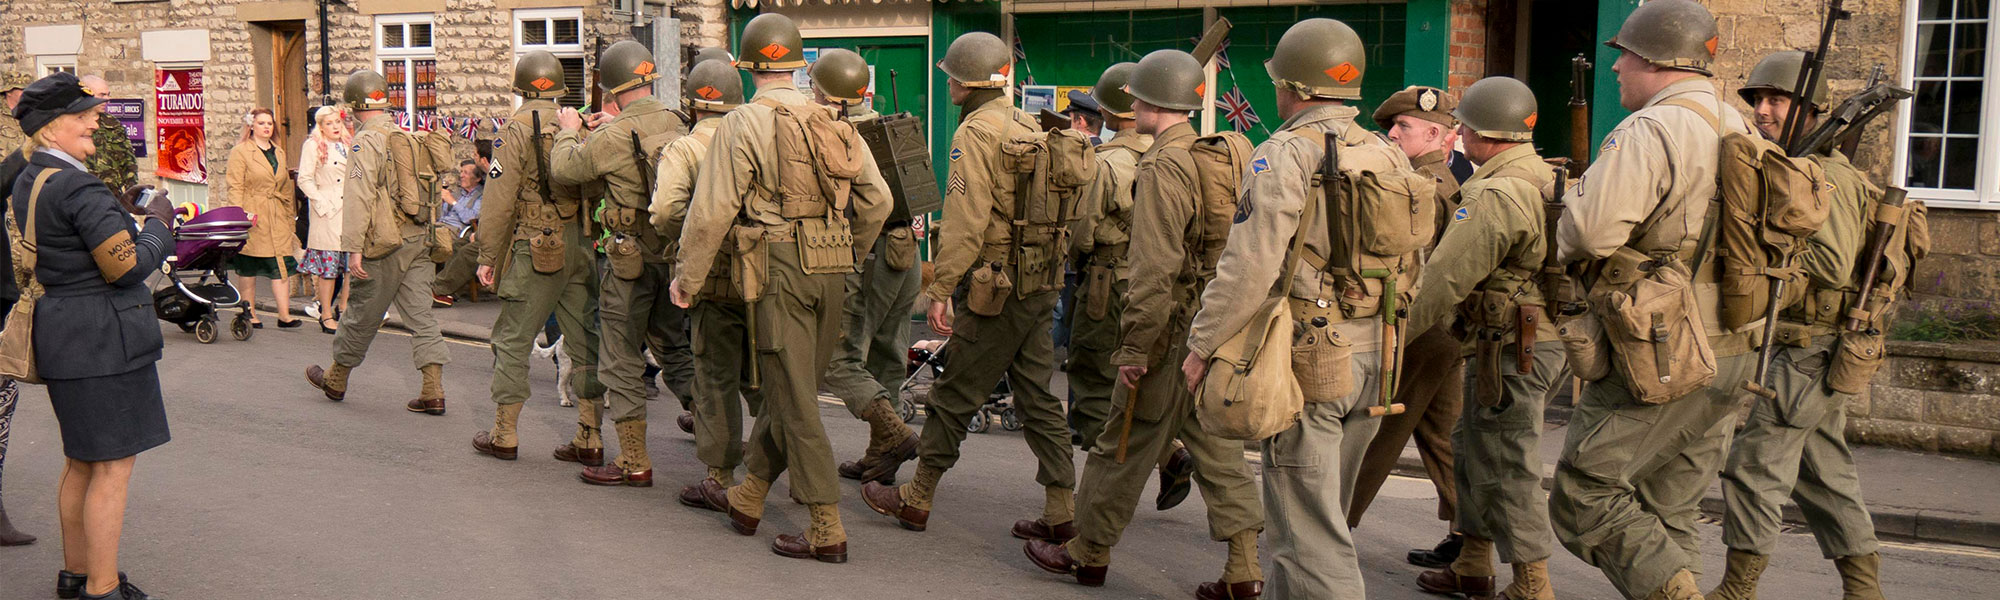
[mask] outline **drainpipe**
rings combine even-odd
[[[328,3],[334,0],[317,0],[319,35],[320,64],[322,91],[322,105],[332,105],[334,96],[331,90],[329,28]]]

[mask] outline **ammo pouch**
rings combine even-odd
[[[430,227],[429,246],[429,259],[435,263],[443,263],[449,261],[455,249],[456,236],[450,227],[445,225],[435,225]]]
[[[616,233],[611,236],[607,243],[606,253],[613,277],[628,281],[637,280],[644,272],[644,259],[640,239],[623,233]]]
[[[1886,358],[1884,335],[1865,332],[1840,332],[1833,351],[1825,380],[1827,388],[1833,391],[1848,394],[1859,394],[1868,389],[1875,374],[1885,362]]]
[[[1092,263],[1087,269],[1084,294],[1085,304],[1085,315],[1092,320],[1102,320],[1108,317],[1113,287],[1116,277],[1115,267],[1107,264]]]
[[[762,290],[768,282],[768,245],[763,226],[733,226],[731,236],[735,241],[735,267],[728,270],[737,297],[746,302],[755,301],[762,297]]]
[[[1339,336],[1330,325],[1338,320],[1338,307],[1320,308],[1314,303],[1288,297],[1292,310],[1293,335],[1290,360],[1293,376],[1298,382],[1304,403],[1335,402],[1346,398],[1354,393],[1355,384],[1352,363],[1353,345]]]
[[[918,246],[914,231],[909,226],[897,226],[889,228],[882,234],[886,239],[884,256],[880,257],[889,269],[895,271],[906,271],[916,266]]]
[[[566,244],[563,220],[558,214],[558,209],[554,204],[538,203],[523,206],[524,216],[531,218],[524,225],[530,232],[526,239],[529,244],[531,262],[534,272],[541,274],[557,274],[564,268]]]
[[[820,219],[804,219],[795,222],[797,243],[802,270],[807,274],[841,274],[855,272],[854,247],[854,237],[848,223],[830,218]]]
[[[1613,363],[1625,379],[1636,400],[1643,404],[1663,404],[1691,393],[1711,382],[1716,374],[1716,363],[1697,304],[1688,267],[1672,255],[1656,259],[1629,247],[1621,247],[1602,262],[1598,283],[1590,294],[1591,309],[1597,313],[1614,357]]]
[[[1568,365],[1573,375],[1587,382],[1597,381],[1609,374],[1612,366],[1611,347],[1605,336],[1603,324],[1592,314],[1587,312],[1558,322],[1557,330],[1564,347]]]
[[[968,288],[965,302],[966,308],[976,315],[988,317],[993,317],[1001,314],[1005,306],[1007,298],[1014,291],[1014,284],[999,263],[990,263],[986,266],[975,268],[968,278]]]

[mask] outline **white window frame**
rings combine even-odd
[[[61,55],[39,55],[35,57],[35,78],[50,76],[57,68],[73,74],[77,74],[77,54],[63,54]]]
[[[517,63],[521,56],[531,51],[544,50],[561,59],[582,59],[587,70],[589,59],[583,43],[586,25],[581,7],[559,8],[514,9],[512,21],[512,35],[515,52],[514,57]],[[523,41],[522,23],[529,20],[546,20],[547,34],[544,38],[551,43],[539,44],[528,44]],[[554,20],[572,19],[577,22],[578,32],[577,42],[569,44],[554,43]],[[571,89],[569,95],[587,99],[588,90]],[[512,100],[517,108],[521,102],[521,98],[516,94]]]
[[[387,74],[386,63],[405,62],[403,97],[391,109],[414,114],[416,101],[413,60],[437,60],[436,41],[438,31],[433,13],[411,13],[407,14],[377,15],[372,26],[373,45],[376,57],[376,69],[378,73]],[[410,38],[406,27],[412,24],[422,24],[431,26],[431,46],[407,48]],[[383,28],[391,25],[405,26],[405,47],[383,48]]]
[[[1911,187],[1910,198],[1922,200],[1931,207],[2000,211],[2000,84],[2000,37],[2000,11],[1988,10],[1987,33],[1981,104],[1981,126],[1978,134],[1980,154],[1975,163],[1977,169],[1973,190]],[[1919,0],[1909,0],[1904,4],[1899,83],[1907,89],[1916,89],[1915,80]],[[1895,127],[1895,142],[1891,181],[1906,183],[1908,179],[1908,154],[1914,109],[1913,100],[1898,109]],[[1925,24],[1979,21],[1927,20]]]

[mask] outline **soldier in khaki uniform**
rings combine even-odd
[[[1566,359],[1538,279],[1549,251],[1544,202],[1555,195],[1552,170],[1532,146],[1537,107],[1533,93],[1523,82],[1507,77],[1489,77],[1469,86],[1455,112],[1467,156],[1481,166],[1455,195],[1449,225],[1425,269],[1420,293],[1411,307],[1411,330],[1447,331],[1455,309],[1475,349],[1473,361],[1480,381],[1475,403],[1465,407],[1453,437],[1460,489],[1481,491],[1460,498],[1456,520],[1463,535],[1461,555],[1441,570],[1420,574],[1418,586],[1426,591],[1480,598],[1496,595],[1494,553],[1514,567],[1513,583],[1498,595],[1510,600],[1555,598],[1545,566],[1553,544],[1541,487],[1540,427],[1549,389],[1558,382]]]
[[[921,286],[921,271],[916,261],[917,239],[906,218],[885,223],[860,271],[846,276],[844,312],[844,335],[826,375],[826,387],[846,405],[852,416],[869,423],[869,443],[862,458],[839,465],[841,477],[891,483],[900,465],[916,456],[918,436],[895,412],[895,391],[904,379],[910,313]],[[821,97],[834,102],[851,124],[879,120],[880,114],[863,106],[872,76],[864,58],[848,49],[829,49],[812,65],[812,79]],[[909,260],[899,266],[892,256]]]
[[[554,184],[572,186],[602,184],[608,196],[602,219],[611,236],[606,249],[609,267],[601,277],[599,376],[608,387],[611,414],[621,451],[615,464],[586,467],[578,476],[586,484],[649,487],[652,483],[652,465],[646,446],[648,392],[643,376],[645,365],[642,349],[648,337],[661,340],[680,327],[679,315],[662,296],[669,278],[663,242],[647,221],[655,170],[650,161],[661,146],[687,130],[680,117],[652,95],[652,82],[659,76],[649,50],[638,42],[627,40],[612,45],[600,56],[601,85],[620,110],[617,116],[584,137],[581,116],[571,109],[560,110],[557,117],[561,131],[556,135],[550,168]]]
[[[1138,135],[1157,136],[1134,169],[1135,195],[1128,215],[1131,252],[1123,262],[1131,274],[1118,351],[1110,358],[1119,368],[1120,398],[1110,402],[1112,422],[1123,423],[1132,410],[1128,456],[1157,457],[1177,438],[1184,441],[1207,505],[1210,538],[1228,543],[1229,553],[1220,580],[1201,584],[1195,597],[1206,600],[1260,597],[1263,585],[1256,544],[1264,520],[1254,480],[1242,455],[1242,443],[1208,435],[1196,420],[1194,398],[1177,366],[1186,353],[1186,330],[1204,284],[1214,278],[1213,261],[1223,248],[1206,233],[1227,223],[1207,221],[1206,200],[1197,192],[1200,178],[1191,149],[1197,134],[1188,121],[1190,112],[1202,106],[1203,67],[1193,56],[1178,50],[1158,50],[1140,60],[1126,89],[1132,95]],[[1082,585],[1103,585],[1113,547],[1127,527],[1153,465],[1149,460],[1119,461],[1121,429],[1104,429],[1086,459],[1078,501],[1077,536],[1065,544],[1036,539],[1025,542],[1028,558],[1047,571],[1073,575]]]
[[[1386,416],[1365,454],[1347,517],[1350,527],[1357,526],[1414,433],[1420,458],[1438,494],[1438,519],[1454,524],[1458,497],[1454,483],[1451,431],[1458,418],[1463,398],[1463,371],[1465,363],[1458,341],[1450,334],[1448,319],[1412,337],[1404,350],[1410,361],[1400,375],[1395,401],[1408,407],[1404,414]],[[1387,135],[1410,159],[1413,167],[1437,180],[1439,200],[1438,229],[1440,237],[1452,213],[1459,184],[1447,165],[1457,124],[1451,112],[1458,106],[1443,89],[1412,85],[1390,96],[1371,116]],[[1412,564],[1436,568],[1453,561],[1462,538],[1454,527],[1436,548],[1412,550],[1407,557]]]
[[[397,137],[413,135],[399,129],[386,109],[391,106],[385,77],[367,69],[350,74],[344,85],[344,97],[361,123],[349,155],[350,171],[344,180],[345,218],[340,249],[350,255],[350,305],[335,335],[333,361],[327,369],[314,364],[305,371],[306,380],[333,401],[343,401],[350,372],[361,363],[392,304],[412,332],[413,360],[423,377],[419,397],[407,403],[408,411],[444,415],[446,408],[441,369],[450,359],[433,313],[430,292],[435,266],[430,259],[431,222],[435,214],[435,202],[411,217],[398,206],[422,200],[393,197],[400,188],[396,179],[415,168],[414,143],[392,143]],[[437,193],[435,186],[417,185],[410,193]],[[453,169],[452,165],[432,165],[440,169]]]
[[[1327,202],[1311,182],[1325,154],[1324,138],[1338,139],[1340,168],[1418,178],[1402,151],[1355,125],[1365,64],[1363,40],[1346,24],[1324,18],[1303,20],[1284,33],[1265,67],[1275,84],[1279,113],[1285,120],[1276,134],[1258,146],[1244,180],[1235,218],[1213,280],[1205,289],[1188,337],[1189,354],[1182,366],[1191,387],[1207,376],[1207,361],[1227,340],[1259,316],[1259,302],[1243,302],[1242,294],[1275,289],[1287,291],[1297,325],[1314,345],[1350,349],[1351,392],[1342,398],[1311,397],[1296,425],[1262,442],[1264,476],[1262,489],[1273,563],[1268,582],[1276,598],[1365,598],[1365,589],[1345,511],[1364,450],[1381,422],[1366,410],[1380,396],[1382,353],[1396,350],[1382,347],[1381,296],[1370,297],[1358,285],[1339,292],[1320,266],[1334,253],[1322,207],[1312,207],[1313,218],[1303,219],[1308,204]],[[1291,280],[1278,286],[1293,235],[1301,236],[1305,255],[1295,262]]]
[[[742,463],[743,419],[745,400],[752,415],[761,413],[762,395],[749,384],[747,362],[753,357],[746,343],[746,311],[739,289],[729,283],[730,261],[735,260],[733,243],[725,243],[717,258],[710,282],[688,312],[692,321],[695,373],[692,408],[697,457],[707,466],[707,476],[723,488],[735,484],[734,469]],[[704,60],[694,66],[683,82],[683,97],[694,124],[689,133],[667,144],[661,152],[650,212],[652,224],[672,246],[680,239],[701,164],[706,157],[725,114],[744,103],[741,79],[731,60]],[[703,506],[696,484],[687,486],[680,492],[680,501],[688,506]]]
[[[1098,170],[1092,182],[1083,188],[1077,223],[1072,226],[1073,261],[1084,274],[1084,284],[1079,286],[1070,318],[1072,326],[1070,349],[1065,367],[1072,392],[1072,424],[1081,438],[1081,450],[1092,449],[1110,414],[1117,369],[1109,359],[1117,349],[1120,318],[1129,281],[1127,256],[1133,199],[1133,176],[1140,156],[1152,146],[1154,136],[1136,131],[1130,94],[1121,89],[1130,79],[1135,63],[1112,64],[1100,77],[1091,94],[1102,106],[1106,129],[1117,132],[1113,139],[1097,147]]]
[[[735,532],[752,536],[761,520],[770,486],[781,474],[790,473],[791,495],[810,510],[810,527],[800,535],[776,535],[771,550],[782,556],[839,564],[847,560],[847,538],[837,506],[840,494],[831,446],[818,413],[817,386],[838,340],[846,273],[853,272],[857,249],[872,247],[893,202],[868,147],[831,107],[816,105],[792,85],[792,71],[804,67],[802,41],[795,25],[785,16],[766,12],[745,25],[742,47],[753,48],[737,65],[751,72],[757,92],[750,102],[725,116],[700,171],[682,235],[672,299],[683,306],[703,291],[721,244],[730,237],[750,260],[739,261],[733,281],[744,282],[757,336],[756,357],[765,397],[750,436],[744,482],[724,490],[712,479],[699,484],[706,508],[726,513]],[[812,165],[785,164],[780,147],[806,145],[818,159]],[[818,185],[802,179],[845,182],[848,194],[826,194],[842,184]],[[792,127],[810,128],[821,133],[808,138]],[[826,134],[837,136],[845,147],[835,147]]]
[[[1025,438],[1038,463],[1036,482],[1044,487],[1045,503],[1041,518],[1016,522],[1012,533],[1020,538],[1065,541],[1073,536],[1075,469],[1061,402],[1047,389],[1053,370],[1052,319],[1059,289],[1023,295],[1010,290],[995,317],[954,310],[966,298],[960,283],[970,283],[973,269],[1000,268],[1016,242],[1008,222],[1017,211],[1017,176],[1007,169],[1003,142],[1038,131],[1036,120],[1010,104],[1003,94],[1011,67],[1011,51],[998,37],[977,31],[954,39],[939,67],[949,77],[951,98],[965,112],[953,137],[944,203],[946,214],[934,258],[936,278],[924,294],[932,300],[927,317],[933,331],[952,336],[947,349],[950,363],[932,389],[920,449],[920,464],[911,481],[896,488],[866,481],[861,495],[873,510],[896,518],[905,529],[924,530],[940,477],[956,463],[969,420],[1005,375],[1026,428]],[[1027,285],[1015,273],[1007,275],[1016,286]]]
[[[1698,308],[1690,307],[1713,349],[1715,374],[1707,386],[1657,404],[1641,403],[1617,367],[1586,387],[1571,421],[1550,499],[1550,517],[1558,538],[1574,555],[1599,568],[1628,599],[1698,599],[1694,573],[1701,562],[1694,525],[1702,494],[1718,472],[1743,383],[1753,369],[1755,321],[1736,333],[1719,330],[1717,260],[1700,252],[1715,193],[1721,131],[1750,132],[1742,117],[1716,96],[1708,68],[1714,58],[1716,24],[1709,10],[1690,0],[1652,0],[1632,13],[1608,45],[1623,52],[1613,69],[1619,73],[1621,105],[1634,112],[1605,137],[1596,160],[1568,194],[1557,234],[1562,264],[1592,260],[1598,287],[1623,276],[1602,265],[1631,264],[1646,277],[1690,277]],[[1592,302],[1591,313],[1604,313],[1608,307]],[[1585,315],[1604,323],[1607,314]]]
[[[587,235],[583,187],[556,185],[550,180],[548,152],[557,127],[555,99],[567,93],[562,64],[552,53],[536,51],[523,56],[516,66],[513,88],[524,100],[493,145],[493,155],[479,217],[486,234],[478,237],[478,278],[482,285],[495,286],[504,303],[493,327],[492,344],[495,360],[491,394],[497,406],[494,427],[475,435],[475,450],[502,460],[513,460],[518,454],[517,421],[530,392],[528,381],[530,347],[553,313],[564,335],[562,339],[573,366],[571,388],[578,399],[578,429],[572,440],[554,450],[555,459],[594,466],[602,464],[601,414],[604,386],[597,380],[597,329],[594,321],[597,290],[594,254]]]
[[[1881,192],[1838,151],[1812,155],[1834,187],[1834,201],[1824,226],[1809,239],[1800,263],[1809,280],[1797,283],[1809,293],[1781,315],[1780,328],[1805,333],[1773,353],[1771,385],[1778,399],[1753,398],[1753,408],[1742,430],[1736,433],[1721,479],[1726,503],[1723,540],[1729,549],[1723,583],[1705,596],[1712,599],[1755,599],[1756,583],[1776,545],[1782,508],[1787,499],[1797,503],[1825,558],[1834,560],[1848,600],[1881,600],[1878,545],[1871,517],[1861,497],[1858,474],[1845,438],[1846,404],[1854,395],[1834,390],[1828,383],[1841,321],[1859,296],[1855,272],[1867,238],[1863,213],[1876,207]],[[1753,69],[1739,93],[1753,109],[1754,123],[1763,136],[1776,141],[1797,96],[1794,92],[1805,53],[1792,51],[1769,54]],[[1822,82],[1799,113],[1804,132],[1812,130],[1826,107],[1827,91]]]

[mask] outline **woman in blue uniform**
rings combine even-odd
[[[64,565],[57,582],[60,597],[143,599],[148,597],[119,573],[117,558],[129,481],[138,453],[168,442],[169,435],[156,366],[163,344],[145,281],[171,251],[171,207],[163,201],[128,210],[84,165],[96,149],[92,141],[104,99],[91,96],[70,74],[60,73],[31,83],[13,113],[30,139],[22,150],[29,162],[15,181],[11,207],[24,232],[33,227],[38,250],[33,278],[45,289],[34,311],[36,363],[57,417],[67,463],[58,489]]]

